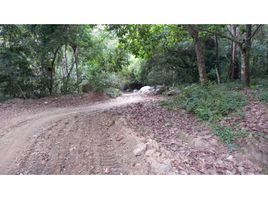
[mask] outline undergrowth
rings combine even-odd
[[[218,86],[220,85],[211,84],[204,86],[193,84],[182,89],[180,94],[171,99],[161,102],[160,105],[165,106],[172,109],[177,108],[181,108],[186,110],[197,115],[200,119],[208,121],[213,121],[218,120],[226,116],[230,113],[236,111],[241,111],[246,104],[247,103],[247,99],[245,95],[238,91],[233,91],[229,89],[224,85]]]
[[[211,125],[213,133],[214,134],[219,137],[221,141],[228,145],[230,145],[234,143],[237,139],[244,137],[248,135],[248,132],[244,130],[234,130],[234,129],[230,127],[226,127],[221,125]]]
[[[257,96],[258,100],[262,101],[263,102],[268,103],[268,90],[260,90],[257,92]]]
[[[255,90],[255,96],[256,96],[258,100],[263,102],[268,103],[268,80],[266,79],[255,79],[257,80],[253,80],[253,82],[251,88]]]

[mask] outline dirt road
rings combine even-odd
[[[138,94],[126,94],[116,99],[93,104],[88,106],[84,106],[61,108],[51,108],[35,114],[26,114],[2,121],[0,133],[0,174],[146,174],[161,173],[166,174],[175,173],[170,164],[171,160],[167,159],[168,155],[163,152],[161,154],[166,157],[160,161],[154,158],[153,154],[147,155],[138,153],[150,148],[155,148],[153,141],[150,143],[145,143],[143,139],[136,136],[131,129],[124,126],[124,119],[109,113],[108,110],[113,108],[120,107],[133,103],[148,101],[152,100],[152,98],[142,96]],[[162,167],[162,171],[155,172],[150,164]]]
[[[70,96],[50,97],[45,99],[8,102],[0,105],[0,174],[258,174],[267,173],[267,148],[268,142],[267,138],[256,135],[246,137],[238,143],[239,150],[232,151],[212,134],[210,129],[206,123],[197,120],[193,115],[182,110],[176,110],[172,111],[159,106],[151,102],[159,100],[159,97],[150,97],[137,94],[126,94],[113,100],[90,94],[86,94],[82,96]],[[245,120],[250,120],[246,117],[251,115],[245,110],[246,116]]]

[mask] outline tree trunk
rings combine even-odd
[[[247,47],[242,47],[241,45],[240,49],[241,53],[241,78],[242,82],[246,84],[246,86],[249,86],[250,84],[250,79],[249,62],[249,48]]]
[[[78,66],[78,48],[77,47],[73,47],[73,51],[76,68],[76,72],[77,84],[77,91],[79,92],[80,77]]]
[[[241,54],[241,79],[243,83],[247,86],[250,86],[250,71],[249,67],[250,63],[249,61],[250,55],[251,42],[252,34],[252,25],[248,24],[247,26],[246,24],[246,37],[242,44],[239,45]]]
[[[50,74],[50,80],[49,85],[50,83],[49,90],[49,91],[50,96],[53,92],[54,79],[53,75],[54,75],[55,68],[54,70],[55,66],[55,63],[57,55],[57,50],[55,54],[54,52],[53,58],[51,63]]]
[[[195,53],[196,53],[198,69],[199,73],[199,79],[201,84],[203,85],[207,83],[208,81],[205,64],[203,51],[201,43],[199,36],[199,32],[197,28],[194,27],[194,25],[187,25],[187,27],[188,31],[194,40]]]
[[[215,65],[216,71],[217,81],[219,85],[221,81],[220,79],[219,60],[219,51],[218,38],[219,37],[215,36],[215,52],[216,56],[215,54],[216,60]]]
[[[55,71],[55,63],[57,56],[58,50],[59,52],[60,47],[58,47],[55,52],[54,51],[53,58],[51,63],[50,76],[50,80],[49,85],[50,83],[49,90],[50,96],[53,92],[53,88],[54,82],[53,74]]]
[[[229,72],[229,79],[232,80],[239,79],[239,69],[238,58],[238,54],[239,48],[237,43],[233,41],[232,40],[232,45],[231,52],[232,50],[231,57],[231,62]],[[231,25],[231,31],[234,37],[239,37],[239,33],[237,29],[239,27],[236,25]]]

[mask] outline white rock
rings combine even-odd
[[[137,145],[133,152],[135,156],[139,156],[145,152],[147,148],[147,145],[143,143],[141,143],[137,144]]]
[[[233,175],[233,173],[231,171],[227,170],[226,173],[226,175]]]
[[[172,89],[167,92],[167,95],[170,96],[178,95],[180,92],[180,90],[175,88],[176,89]]]
[[[223,161],[222,160],[218,160],[217,163],[217,164],[222,165],[223,163]]]
[[[154,160],[151,163],[151,167],[155,173],[160,174],[165,174],[171,171],[172,167],[171,165],[171,161],[170,160],[166,160],[162,163],[158,162]]]
[[[150,94],[155,92],[153,91],[155,91],[153,87],[149,86],[146,86],[142,87],[139,91],[139,93],[144,94]]]
[[[195,138],[193,141],[195,147],[202,148],[202,147],[206,147],[207,146],[204,141],[200,138]]]
[[[233,156],[231,155],[226,158],[228,161],[232,161],[233,160]]]
[[[154,94],[155,93],[157,95],[162,94],[167,88],[163,85],[157,85],[155,88]]]
[[[240,166],[238,168],[239,172],[243,174],[244,172],[244,167]]]
[[[146,151],[145,155],[149,157],[151,157],[155,152],[155,150],[154,149],[150,149]]]

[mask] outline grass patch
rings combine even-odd
[[[162,101],[160,105],[170,108],[174,109],[175,108],[182,108],[188,111],[197,115],[200,119],[208,121],[214,121],[226,116],[230,113],[236,111],[241,111],[246,104],[247,103],[247,99],[245,95],[237,91],[230,91],[228,87],[211,84],[204,86],[194,84],[189,86],[182,89],[180,94],[170,100]]]
[[[256,78],[251,80],[251,88],[254,89],[268,89],[268,76],[266,77],[260,78]]]
[[[255,94],[258,100],[263,102],[268,103],[268,79],[256,79],[252,81],[252,83],[251,88],[255,90]]]
[[[258,100],[263,102],[268,103],[268,90],[258,90],[256,93],[256,95],[258,99]]]
[[[242,130],[237,131],[229,127],[227,127],[219,125],[213,125],[212,128],[213,134],[214,134],[219,137],[222,142],[228,145],[231,145],[238,139],[246,136],[250,133],[246,132],[248,131]]]

